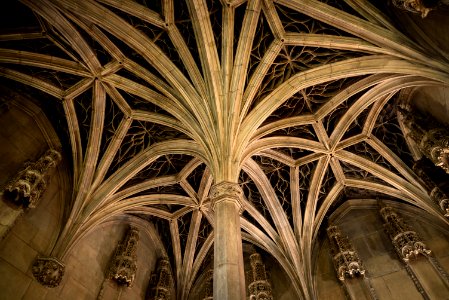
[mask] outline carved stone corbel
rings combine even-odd
[[[421,254],[425,256],[431,253],[431,250],[428,250],[426,245],[421,241],[421,239],[415,231],[400,218],[393,208],[386,206],[379,210],[383,218],[386,223],[384,224],[385,228],[391,239],[394,247],[399,256],[406,262],[411,258],[416,257]]]
[[[250,295],[250,300],[273,300],[271,284],[268,282],[268,278],[265,267],[260,254],[256,252],[250,255],[250,259],[251,271],[249,271],[249,279],[250,285],[249,283],[248,288]]]
[[[65,266],[62,262],[55,258],[49,257],[38,257],[34,262],[32,266],[32,271],[33,275],[40,284],[47,287],[52,288],[56,287],[60,284],[64,274]]]
[[[139,242],[139,232],[137,228],[130,226],[127,232],[125,237],[118,245],[116,249],[113,257],[111,261],[108,274],[108,278],[116,281],[120,285],[124,285],[128,287],[131,287],[135,278],[136,273],[137,269],[137,255],[136,255],[138,240]]]
[[[35,162],[26,164],[24,169],[19,172],[5,187],[5,197],[14,203],[14,204],[28,208],[34,208],[37,204],[46,187],[46,177],[49,171],[57,165],[61,159],[61,154],[57,151],[53,149],[50,149]]]
[[[345,281],[345,277],[353,277],[357,275],[364,276],[365,272],[362,262],[352,245],[347,237],[342,236],[341,232],[337,226],[333,225],[333,226],[328,227],[327,232],[329,238],[331,251],[335,268],[337,272],[339,280]]]
[[[147,299],[151,300],[165,300],[170,299],[170,293],[172,278],[172,274],[171,272],[169,259],[166,257],[162,257],[164,258],[159,259],[157,266],[156,272],[152,274],[150,282],[151,289]]]

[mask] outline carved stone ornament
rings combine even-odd
[[[210,269],[206,272],[205,277],[205,279],[202,288],[202,300],[213,300],[213,271],[214,270]]]
[[[426,256],[431,253],[431,250],[426,249],[426,245],[421,241],[421,239],[415,231],[403,221],[391,207],[385,205],[380,211],[383,218],[386,223],[384,225],[386,229],[398,254],[403,260],[407,262],[411,258],[416,257],[421,254]]]
[[[43,257],[38,257],[34,262],[32,266],[32,271],[33,275],[40,284],[47,287],[52,288],[57,287],[60,283],[64,274],[65,266],[60,261],[55,258],[47,257],[49,258]]]
[[[330,246],[334,264],[339,279],[343,281],[347,277],[353,277],[359,275],[364,276],[365,270],[361,261],[352,245],[347,237],[342,236],[341,232],[337,226],[331,226],[327,228],[327,232],[330,242]]]
[[[137,246],[139,239],[139,234],[138,229],[134,227],[130,227],[126,234],[126,235],[122,242],[119,243],[110,264],[109,273],[109,278],[114,280],[120,285],[124,285],[128,287],[131,287],[135,278],[137,269],[137,255],[136,257]]]
[[[214,209],[215,205],[219,202],[226,200],[231,200],[235,201],[235,203],[239,205],[241,214],[243,211],[243,201],[242,203],[243,192],[241,188],[238,183],[224,181],[219,183],[212,186],[211,188],[210,195],[209,194],[212,204],[212,209]]]
[[[272,292],[272,288],[269,282],[264,263],[263,263],[261,255],[256,252],[250,255],[251,272],[250,270],[249,274],[249,280],[250,284],[249,284],[248,288],[250,295],[250,300],[273,300]]]
[[[439,0],[393,0],[393,4],[397,7],[401,9],[420,14],[422,18],[426,17],[429,12],[434,9],[439,4]]]
[[[449,217],[449,197],[440,189],[436,186],[431,190],[430,195],[431,199],[438,204],[443,212],[445,217]]]
[[[414,113],[403,109],[399,110],[404,117],[404,124],[410,132],[409,135],[415,142],[422,153],[424,155],[428,158],[437,166],[443,168],[449,175],[449,131],[445,128],[436,128],[426,129],[423,124],[427,122]]]
[[[413,167],[414,172],[419,176],[423,183],[430,197],[441,209],[445,217],[449,217],[449,198],[433,181],[427,174],[424,170],[422,166],[420,161],[416,161]]]
[[[149,294],[147,298],[150,300],[163,300],[170,299],[170,291],[172,279],[172,275],[170,267],[170,263],[168,257],[163,258],[159,259],[156,272],[152,274],[150,282],[151,289]]]
[[[5,187],[5,197],[16,204],[19,205],[30,208],[34,208],[37,204],[46,187],[46,182],[45,178],[49,171],[57,165],[61,159],[61,155],[57,150],[50,149],[41,157],[35,162],[26,164],[24,169],[19,172]]]

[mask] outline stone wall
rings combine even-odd
[[[46,290],[35,281],[31,272],[31,266],[36,256],[48,254],[52,248],[60,231],[63,211],[63,203],[69,194],[68,188],[70,180],[67,170],[67,164],[64,160],[50,175],[50,180],[47,181],[47,187],[36,208],[23,211],[3,200],[3,187],[0,192],[1,218],[1,228],[5,234],[0,242],[0,299],[40,299],[46,294]],[[14,96],[4,93],[1,97],[9,97],[2,108],[0,119],[0,171],[0,186],[2,187],[29,161],[34,161],[48,149],[60,147],[59,141],[49,122],[42,111],[29,100],[18,96]],[[11,217],[11,212],[19,212],[17,219],[7,218],[6,213]]]
[[[417,288],[405,269],[405,263],[397,256],[389,237],[382,226],[384,222],[379,213],[379,208],[375,200],[366,200],[363,207],[360,201],[351,202],[336,211],[333,216],[332,223],[338,225],[343,234],[347,236],[363,262],[368,280],[379,299],[423,299]],[[407,205],[396,205],[396,210],[407,223],[419,234],[441,266],[447,271],[449,270],[449,233],[447,229],[447,225],[441,224],[429,215]],[[329,250],[329,243],[327,237],[323,235],[317,258],[316,271],[316,285],[319,299],[346,299],[345,290],[337,278],[336,272],[333,265]],[[434,291],[434,294],[430,293],[431,299],[443,299],[440,294],[442,289],[435,286],[434,290],[431,285],[438,283],[439,279],[425,257],[411,262],[418,268],[423,264],[427,266],[422,269],[424,275],[420,280],[423,285],[430,284],[429,289]],[[348,284],[352,284],[350,279]]]
[[[109,222],[100,226],[83,238],[70,252],[68,256],[64,261],[66,265],[65,274],[59,287],[52,289],[48,289],[45,299],[62,299],[66,300],[93,299],[97,299],[103,285],[103,295],[102,299],[144,299],[151,273],[155,268],[157,259],[160,254],[154,247],[154,242],[146,233],[142,225],[138,226],[140,238],[137,249],[137,270],[135,280],[132,286],[128,288],[119,286],[113,281],[105,278],[110,260],[118,243],[122,240],[128,228],[129,223],[136,225],[132,220],[123,220],[115,222]]]

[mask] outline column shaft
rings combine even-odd
[[[241,192],[240,188],[237,184],[224,182],[216,185],[212,189],[211,197],[215,214],[214,241],[214,273],[213,288],[214,299],[227,300],[242,300],[246,299],[244,270],[241,234],[240,227],[240,212],[241,206],[239,201],[241,196]]]

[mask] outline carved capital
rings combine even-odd
[[[346,277],[353,277],[357,275],[364,276],[365,272],[362,262],[352,245],[347,237],[342,236],[341,232],[337,226],[330,226],[327,230],[328,235],[330,243],[331,252],[333,257],[334,266],[338,274],[338,278],[342,281],[344,281]]]
[[[411,258],[416,257],[421,254],[423,255],[427,255],[431,253],[431,250],[428,250],[417,233],[407,224],[405,223],[391,207],[386,206],[379,210],[385,222],[384,226],[391,239],[393,245],[395,249],[398,254],[403,260],[407,262]]]
[[[62,262],[55,258],[49,257],[38,257],[34,262],[32,266],[32,271],[33,275],[40,284],[47,287],[52,288],[57,287],[60,283],[64,274],[65,266]]]
[[[243,196],[243,192],[241,188],[238,183],[224,181],[217,184],[213,185],[210,192],[211,206],[214,211],[215,209],[215,205],[222,201],[227,201],[231,200],[237,205],[239,206],[239,212],[242,213],[244,209],[243,201],[242,200]]]
[[[139,240],[139,233],[137,228],[131,226],[128,230],[124,239],[118,245],[115,252],[110,264],[108,277],[116,281],[120,285],[124,285],[128,287],[132,286],[136,274],[137,268],[137,257],[136,253],[137,249],[137,245]]]
[[[35,162],[26,164],[24,168],[5,186],[5,197],[17,205],[29,208],[34,208],[37,204],[42,194],[46,188],[46,181],[45,179],[48,174],[49,170],[55,167],[61,159],[61,154],[57,151],[53,149],[50,149]]]

